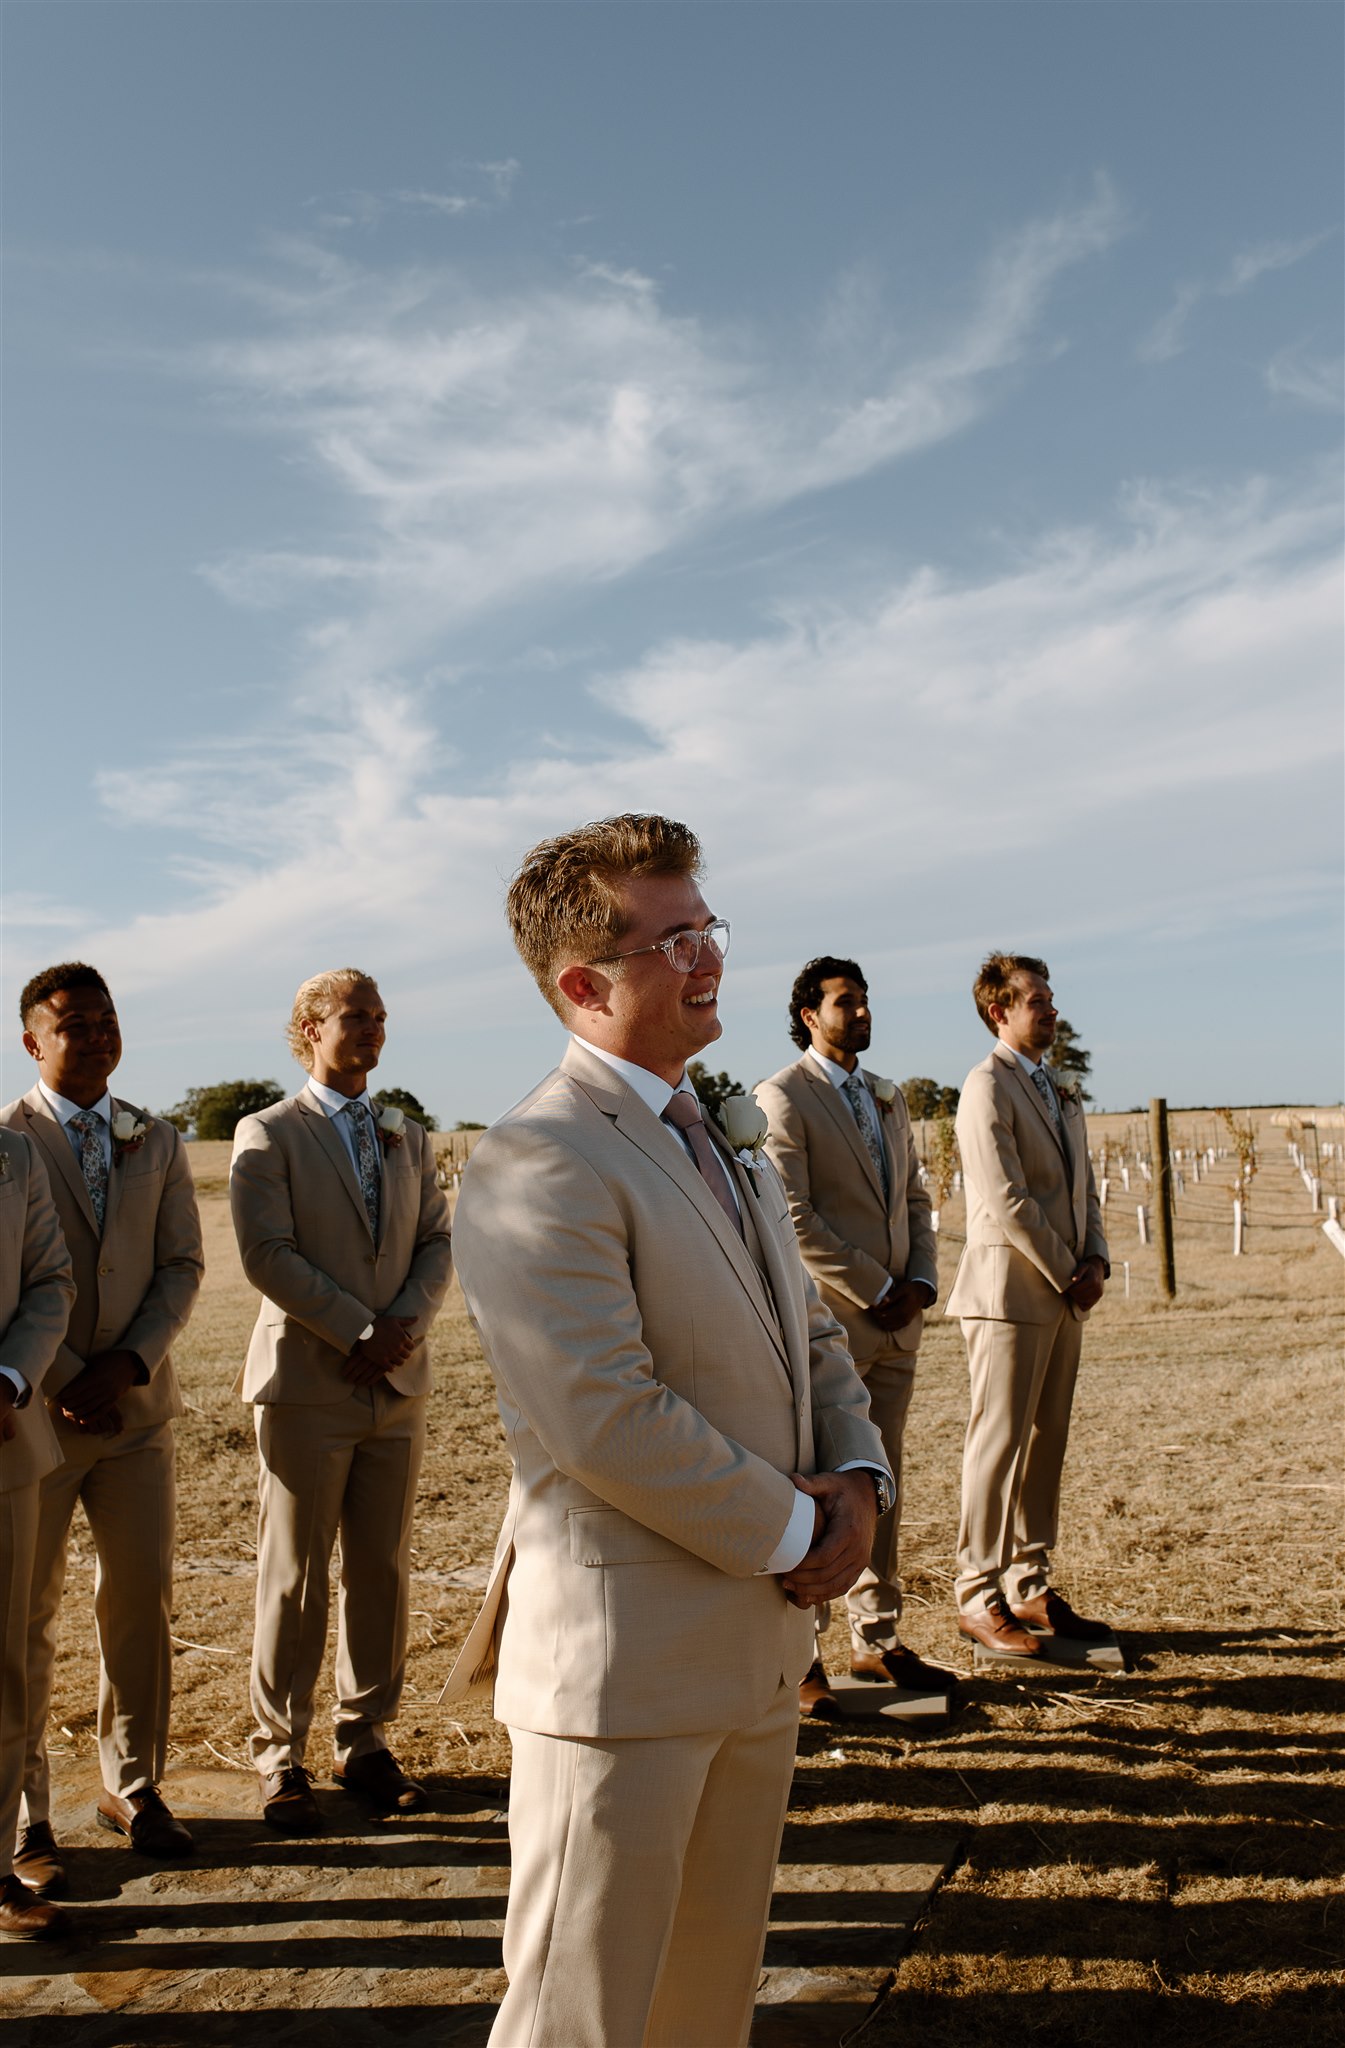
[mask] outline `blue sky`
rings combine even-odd
[[[735,926],[716,1063],[748,1082],[784,1063],[787,989],[811,953],[855,954],[869,972],[879,1070],[958,1082],[986,1046],[967,991],[981,952],[998,943],[1046,955],[1061,1005],[1093,1052],[1099,1101],[1329,1100],[1340,1092],[1342,13],[1333,4],[841,5],[67,4],[4,7],[4,1015],[34,968],[76,954],[102,965],[124,1014],[123,1092],[163,1108],[191,1084],[258,1072],[293,1081],[280,1030],[298,980],[348,960],[378,973],[392,1018],[382,1077],[412,1088],[444,1119],[494,1116],[552,1062],[560,1034],[509,949],[499,899],[521,852],[541,835],[620,808],[671,809],[703,836],[711,904]],[[14,1022],[0,1046],[3,1096],[30,1083]]]

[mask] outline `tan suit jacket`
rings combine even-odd
[[[848,1102],[807,1053],[752,1091],[771,1124],[765,1147],[783,1180],[802,1256],[826,1303],[844,1326],[853,1358],[860,1367],[881,1350],[918,1351],[924,1319],[920,1313],[898,1331],[885,1334],[866,1313],[890,1276],[896,1281],[926,1281],[937,1291],[937,1243],[907,1107],[899,1089],[890,1105],[877,1104],[888,1165],[889,1196],[885,1198],[880,1177]],[[871,1088],[879,1077],[860,1069]]]
[[[454,1219],[459,1278],[493,1372],[514,1471],[487,1597],[445,1688],[455,1699],[495,1674],[495,1713],[507,1723],[538,1733],[580,1737],[673,1736],[755,1724],[812,1657],[813,1615],[790,1607],[777,1577],[756,1576],[783,1536],[796,1497],[788,1473],[886,1461],[839,1326],[822,1304],[800,1261],[782,1184],[768,1162],[752,1173],[723,1146],[751,1242],[741,1241],[676,1137],[609,1066],[574,1043],[556,1070],[488,1132],[473,1152]]]
[[[415,1316],[418,1342],[406,1361],[386,1378],[402,1395],[425,1393],[432,1373],[426,1336],[451,1282],[450,1208],[438,1181],[430,1134],[408,1118],[402,1143],[384,1153],[378,1241],[374,1240],[354,1163],[330,1117],[308,1089],[238,1123],[229,1182],[232,1213],[244,1270],[263,1298],[237,1390],[250,1402],[324,1403],[349,1398],[356,1391],[340,1372],[360,1334],[376,1316]]]
[[[966,1186],[967,1241],[945,1312],[950,1316],[1042,1324],[1053,1322],[1060,1313],[1061,1297],[1081,1259],[1095,1255],[1106,1261],[1108,1254],[1088,1151],[1085,1117],[1075,1094],[1059,1096],[1064,1132],[1063,1144],[1035,1087],[1008,1047],[998,1043],[987,1058],[968,1074],[955,1120]],[[1082,1321],[1087,1314],[1070,1301],[1069,1310]]]
[[[0,1447],[0,1493],[34,1484],[60,1463],[62,1454],[42,1395],[43,1383],[66,1330],[75,1289],[71,1265],[40,1153],[30,1140],[20,1133],[0,1128],[0,1364],[18,1372],[27,1383],[32,1397],[12,1414],[17,1434]],[[0,1859],[9,1847],[0,1842]]]
[[[185,1412],[170,1354],[171,1344],[192,1313],[204,1269],[201,1230],[186,1148],[175,1127],[114,1096],[113,1112],[126,1108],[149,1126],[142,1146],[113,1159],[101,1235],[82,1173],[65,1130],[37,1087],[0,1111],[0,1124],[24,1132],[39,1148],[71,1259],[77,1292],[66,1335],[43,1385],[49,1400],[96,1355],[113,1347],[131,1350],[140,1357],[148,1378],[127,1391],[118,1404],[127,1437]],[[56,1428],[63,1443],[77,1434],[56,1415]]]

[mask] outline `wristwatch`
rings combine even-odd
[[[887,1474],[874,1468],[870,1468],[870,1475],[874,1482],[878,1506],[878,1513],[880,1517],[890,1511],[895,1503],[895,1495],[893,1485]]]

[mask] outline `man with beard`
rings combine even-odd
[[[808,962],[793,984],[789,1032],[803,1056],[753,1091],[771,1126],[766,1148],[784,1183],[802,1256],[825,1302],[843,1325],[895,1478],[893,1497],[883,1505],[868,1565],[847,1595],[852,1677],[925,1693],[950,1693],[954,1683],[950,1672],[926,1664],[900,1641],[901,1594],[898,1561],[903,1439],[925,1314],[937,1298],[936,1241],[906,1105],[896,1084],[860,1066],[859,1056],[869,1048],[872,1024],[866,980],[855,961],[825,955]],[[802,1710],[823,1717],[837,1711],[819,1652],[800,1689]]]

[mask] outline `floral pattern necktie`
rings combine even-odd
[[[1032,1072],[1032,1081],[1042,1099],[1057,1135],[1061,1133],[1061,1117],[1055,1093],[1042,1067],[1038,1065]]]
[[[104,1225],[108,1188],[108,1172],[101,1135],[102,1117],[94,1111],[81,1110],[69,1119],[69,1126],[80,1134],[80,1165],[100,1231]]]
[[[348,1104],[343,1112],[351,1119],[355,1141],[355,1153],[358,1176],[372,1234],[377,1241],[379,1228],[381,1195],[381,1177],[377,1146],[368,1109],[364,1103],[357,1101]]]
[[[857,1074],[851,1074],[842,1085],[842,1090],[851,1108],[867,1149],[877,1171],[885,1200],[891,1195],[884,1147],[869,1115],[864,1100],[864,1087]]]

